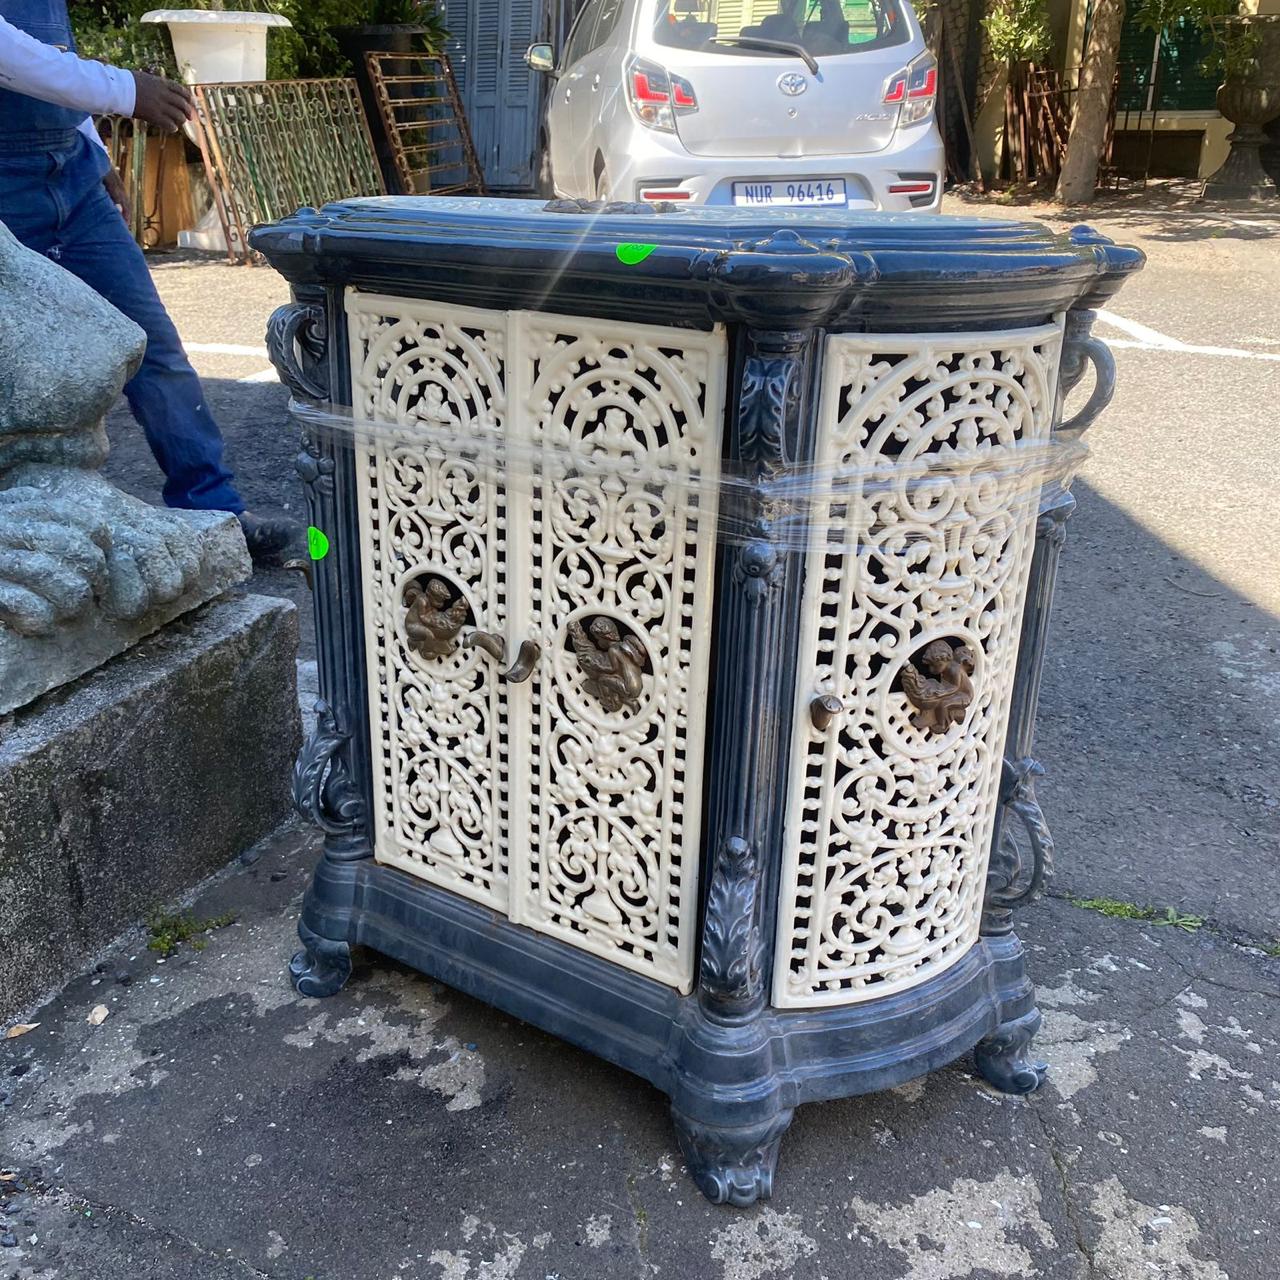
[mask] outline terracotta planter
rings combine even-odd
[[[1280,115],[1280,15],[1245,15],[1219,19],[1215,23],[1218,33],[1229,39],[1248,34],[1256,38],[1256,46],[1247,62],[1239,68],[1233,68],[1217,92],[1217,106],[1222,115],[1236,126],[1229,138],[1231,151],[1221,167],[1205,182],[1205,197],[1230,198],[1275,199],[1278,191],[1264,169],[1259,152],[1267,140],[1263,127]]]

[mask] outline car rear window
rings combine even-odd
[[[660,45],[740,56],[768,55],[771,43],[798,45],[815,58],[837,56],[904,43],[910,38],[901,0],[657,0],[655,38]]]

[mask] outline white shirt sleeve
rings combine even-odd
[[[43,43],[0,17],[0,87],[57,105],[96,114],[118,114],[131,117],[135,104],[135,87],[132,75],[123,69],[79,58],[76,54]]]
[[[92,117],[86,116],[78,127],[78,131],[82,133],[85,137],[105,151],[107,149]]]

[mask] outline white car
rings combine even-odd
[[[575,21],[559,59],[549,44],[532,45],[525,56],[529,67],[553,76],[542,139],[541,184],[546,195],[633,200],[688,200],[714,205],[839,207],[853,210],[938,211],[942,195],[943,145],[935,119],[937,68],[908,0],[588,0]]]

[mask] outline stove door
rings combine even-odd
[[[833,480],[812,514],[832,540],[812,539],[806,572],[772,1003],[791,1008],[865,1001],[921,984],[961,958],[977,938],[1038,506],[1040,472],[1053,411],[1062,326],[1055,326],[983,335],[833,335],[827,339],[819,420],[817,473]]]
[[[687,992],[692,986],[726,344],[724,331],[702,333],[541,314],[477,312],[447,304],[351,292],[347,299],[358,467],[378,860],[504,912],[510,919]]]
[[[346,301],[353,382],[353,440],[359,476],[364,608],[373,760],[376,859],[501,911],[507,908],[511,734],[510,687],[495,676],[493,659],[474,639],[487,632],[503,644],[508,619],[508,493],[499,457],[507,426],[506,316],[437,303],[349,292]]]
[[[527,619],[544,657],[529,687],[528,722],[513,760],[511,919],[687,992],[692,987],[719,469],[726,354],[726,335],[527,313],[514,319],[513,376],[519,390],[511,420],[515,450],[534,458],[533,485],[513,497],[512,538],[521,538],[525,568],[511,586],[512,614]]]

